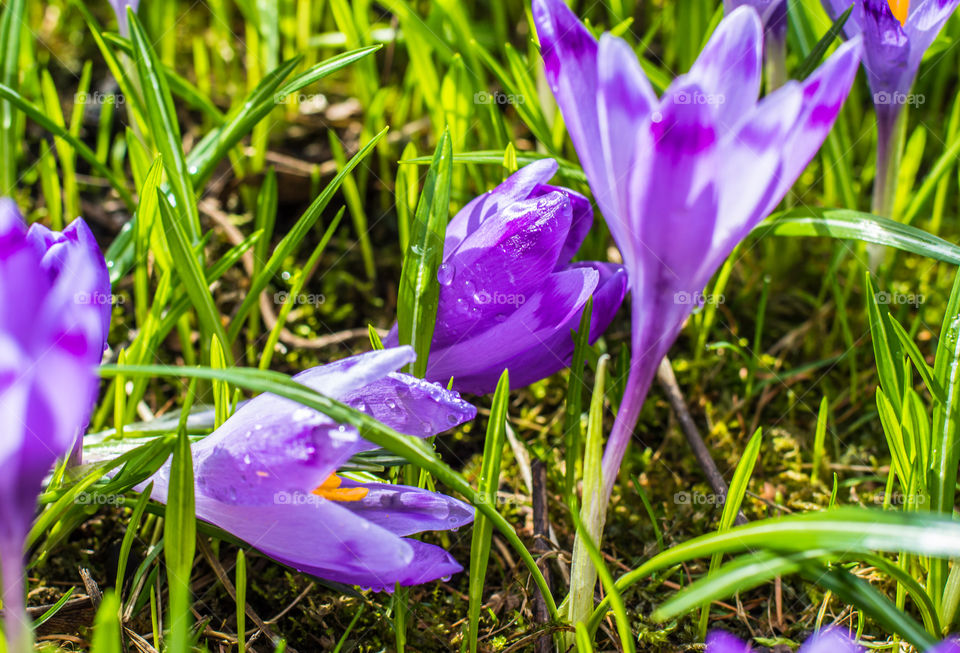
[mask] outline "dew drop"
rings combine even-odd
[[[443,286],[450,286],[454,280],[455,274],[455,269],[451,264],[444,263],[439,266],[437,278],[439,283]]]

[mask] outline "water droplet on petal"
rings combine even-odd
[[[439,266],[437,278],[439,283],[443,286],[450,286],[454,279],[455,275],[455,268],[451,265],[447,263],[444,263]]]

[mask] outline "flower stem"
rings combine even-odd
[[[21,653],[31,649],[31,634],[25,607],[25,599],[24,570],[21,549],[20,545],[10,544],[5,544],[0,547],[0,572],[2,579],[5,636],[9,653]]]
[[[767,89],[768,94],[784,85],[788,79],[786,67],[786,43],[785,38],[778,38],[770,37],[768,31],[768,37],[765,44],[765,73]]]
[[[904,122],[903,117],[904,113],[899,105],[876,105],[877,125],[876,173],[873,191],[871,210],[873,214],[888,218],[894,218],[899,168],[902,150],[901,126]],[[872,244],[867,246],[870,269],[876,271],[882,264],[887,251],[884,246]]]
[[[894,213],[901,148],[900,130],[904,113],[898,106],[877,107],[877,124],[876,177],[873,190],[872,213],[883,217],[892,218]]]

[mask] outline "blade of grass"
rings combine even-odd
[[[364,145],[357,153],[326,187],[278,244],[259,275],[252,279],[246,297],[235,315],[227,332],[227,342],[234,342],[242,326],[247,313],[259,300],[259,295],[269,282],[288,256],[293,253],[316,222],[347,174],[362,162],[388,130],[385,128]]]
[[[722,533],[728,531],[734,524],[738,514],[757,460],[762,442],[762,431],[758,428],[749,442],[738,464],[726,496],[717,532]],[[701,640],[705,638],[708,623],[710,603],[705,603],[702,607],[699,624],[699,632]],[[722,553],[717,552],[712,555],[708,572],[708,576],[714,573],[722,560]]]
[[[419,201],[412,229],[411,244],[405,254],[400,282],[398,304],[398,335],[400,344],[411,344],[418,355],[410,370],[413,375],[422,378],[425,374],[435,325],[439,294],[437,275],[442,260],[444,239],[449,213],[449,203],[452,168],[452,148],[449,132],[445,131],[438,144]]]
[[[183,142],[169,86],[152,45],[134,11],[128,6],[127,14],[137,73],[140,87],[143,91],[147,122],[149,126],[151,138],[161,155],[168,182],[176,199],[178,211],[178,220],[191,245],[199,241],[201,230],[199,216],[194,189],[190,179],[189,169],[183,149]]]
[[[497,502],[497,493],[500,481],[500,467],[505,436],[505,431],[509,398],[509,370],[504,370],[501,375],[493,398],[484,445],[481,473],[476,494],[495,507]],[[475,517],[472,536],[469,572],[468,643],[470,653],[476,653],[479,628],[479,621],[492,538],[492,524],[484,515],[480,514]]]

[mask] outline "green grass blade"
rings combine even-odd
[[[435,325],[439,294],[437,275],[443,256],[444,239],[449,213],[449,203],[452,169],[452,147],[449,132],[445,131],[438,144],[419,201],[412,229],[410,246],[405,254],[400,282],[398,304],[398,331],[400,344],[412,344],[417,354],[417,359],[412,365],[412,374],[422,378],[425,374]]]
[[[219,313],[216,307],[203,272],[195,254],[188,241],[188,236],[184,230],[183,221],[174,218],[174,210],[163,193],[158,191],[160,211],[175,268],[197,313],[198,318],[206,333],[206,339],[214,335],[223,343],[229,342],[224,332]],[[232,364],[232,354],[227,346],[223,351],[228,363]],[[240,322],[235,320],[233,324]]]
[[[121,626],[119,618],[120,603],[114,591],[107,591],[104,595],[96,616],[93,628],[93,634],[90,653],[122,653],[121,632]]]
[[[178,216],[190,244],[195,244],[200,238],[201,230],[196,198],[183,148],[183,142],[172,98],[167,81],[152,45],[134,11],[128,7],[127,12],[140,87],[143,91],[146,116],[152,139],[162,157],[167,178],[177,202]]]
[[[721,533],[729,530],[734,524],[741,507],[747,488],[758,458],[762,441],[762,431],[758,428],[749,442],[738,464],[728,490],[717,531]],[[705,603],[701,611],[699,625],[700,639],[705,638],[709,615],[709,603]],[[712,574],[720,564],[722,557],[722,553],[715,553],[711,558],[708,575]]]
[[[580,451],[582,439],[582,426],[581,421],[584,383],[583,374],[586,362],[586,354],[589,347],[589,338],[593,301],[592,295],[585,305],[578,330],[573,336],[575,343],[575,349],[570,369],[564,413],[565,453],[565,496],[573,497],[577,478],[576,471],[577,463],[580,458]]]
[[[116,580],[114,586],[118,594],[122,593],[126,573],[126,569],[134,540],[137,535],[141,520],[152,493],[153,484],[151,480],[144,489],[135,506],[129,522],[126,526],[121,546],[117,570]]]
[[[960,266],[960,247],[920,229],[872,214],[845,209],[815,209],[805,208],[775,215],[755,228],[752,233],[759,237],[769,235],[790,236],[827,237],[842,239],[851,239],[893,247],[911,253]]]
[[[493,398],[484,445],[481,473],[476,494],[493,506],[497,506],[497,493],[500,481],[500,467],[506,430],[506,424],[509,396],[509,377],[508,370],[504,370],[500,378]],[[475,519],[472,536],[469,572],[468,642],[470,653],[476,653],[480,614],[488,564],[492,537],[492,524],[483,514],[478,514]]]
[[[244,653],[246,644],[245,630],[247,581],[246,564],[244,551],[242,548],[237,551],[235,574],[236,602],[236,612],[238,648],[238,653]]]
[[[810,52],[797,68],[794,73],[793,78],[802,80],[805,79],[817,69],[822,62],[824,56],[831,45],[840,35],[844,26],[853,10],[852,4],[845,12],[838,17],[825,34],[812,48]]]
[[[259,301],[259,295],[279,269],[285,259],[293,253],[316,222],[348,174],[365,159],[387,131],[386,127],[362,147],[313,202],[276,247],[258,276],[253,278],[244,300],[234,316],[227,333],[226,343],[233,343],[243,326],[246,315]]]
[[[131,212],[135,209],[136,203],[123,181],[118,178],[110,169],[97,158],[96,153],[64,127],[59,125],[45,114],[43,110],[30,102],[12,88],[0,83],[0,101],[0,105],[10,104],[53,135],[68,143],[95,171],[103,176],[117,192]]]
[[[25,5],[25,0],[9,0],[5,5],[0,24],[0,84],[14,92],[19,86],[19,62],[21,35]],[[0,101],[0,196],[12,194],[17,180],[17,166],[18,152],[21,146],[17,139],[14,107],[7,97]]]
[[[167,650],[178,651],[188,650],[192,617],[191,612],[190,583],[196,544],[195,504],[193,463],[189,439],[184,425],[179,430],[170,471],[170,480],[164,526],[164,555],[167,568],[167,578],[169,590],[169,626],[170,636]],[[189,394],[193,394],[193,382]]]

